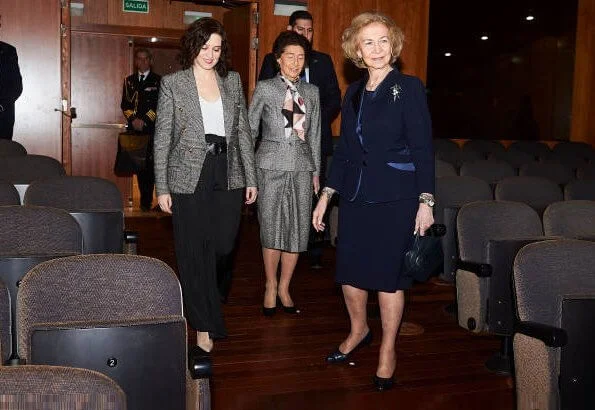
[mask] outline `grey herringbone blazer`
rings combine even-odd
[[[158,103],[156,127],[154,139],[154,162],[155,182],[157,195],[172,193],[193,193],[197,185],[206,154],[207,147],[198,92],[195,82],[192,67],[162,77]],[[246,179],[255,179],[253,168],[245,168],[244,163],[254,164],[253,147],[250,143],[250,132],[245,101],[239,74],[231,70],[225,78],[217,77],[224,113],[224,124],[227,143],[228,175],[228,189],[244,188]]]
[[[286,85],[278,75],[274,78],[258,82],[249,109],[249,118],[253,141],[258,135],[260,122],[262,122],[262,139],[255,158],[255,167],[271,170],[294,171],[313,171],[314,175],[318,175],[320,167],[321,145],[320,141],[321,135],[319,90],[315,85],[300,81],[297,86],[298,91],[305,101],[306,111],[306,120],[304,127],[306,136],[304,143],[295,136],[288,140],[285,135],[282,108],[286,92]],[[247,178],[247,183],[250,187],[256,180],[252,181]]]

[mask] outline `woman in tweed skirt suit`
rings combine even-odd
[[[254,142],[262,122],[262,139],[255,158],[255,163],[258,192],[258,213],[266,279],[266,287],[263,308],[263,313],[268,316],[275,314],[277,299],[287,313],[298,313],[289,293],[289,285],[300,253],[307,250],[311,212],[312,194],[318,192],[319,186],[318,174],[320,165],[320,111],[318,87],[300,80],[310,45],[304,37],[288,30],[278,36],[272,49],[280,68],[280,74],[274,78],[262,81],[257,84],[249,110],[249,120]],[[279,261],[281,265],[280,281],[276,280]],[[254,181],[246,180],[248,186],[254,186]]]

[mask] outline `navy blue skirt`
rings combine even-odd
[[[415,218],[419,206],[417,199],[406,199],[385,203],[367,203],[359,201],[352,202],[340,201],[337,243],[337,260],[336,281],[341,284],[349,285],[362,289],[390,292],[410,288],[413,280],[401,274],[404,254],[411,245],[414,236]]]

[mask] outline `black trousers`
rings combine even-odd
[[[233,253],[240,221],[243,193],[243,189],[226,190],[227,181],[226,172],[227,161],[226,154],[215,155],[207,154],[201,173],[200,180],[193,194],[172,194],[172,207],[175,249],[178,268],[183,293],[186,317],[191,327],[199,331],[208,331],[212,338],[224,338],[227,334],[221,309],[221,298],[227,296],[231,284]]]
[[[154,178],[153,161],[152,157],[147,159],[147,164],[145,169],[137,173],[137,177],[140,194],[140,201],[141,209],[146,210],[150,209],[152,205],[154,186]]]
[[[308,246],[308,254],[311,262],[319,262],[323,252],[324,237],[327,231],[317,232],[310,223],[310,228]],[[324,153],[321,158],[321,163],[319,176],[320,188],[321,189],[325,186],[326,180],[326,173],[328,158]],[[312,211],[317,206],[318,198],[313,194],[313,202]],[[327,212],[323,218],[328,228],[328,218],[329,212]],[[330,211],[330,205],[327,209]]]

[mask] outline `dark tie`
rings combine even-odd
[[[139,82],[143,82],[145,77],[145,76],[144,74],[140,74],[139,78]]]

